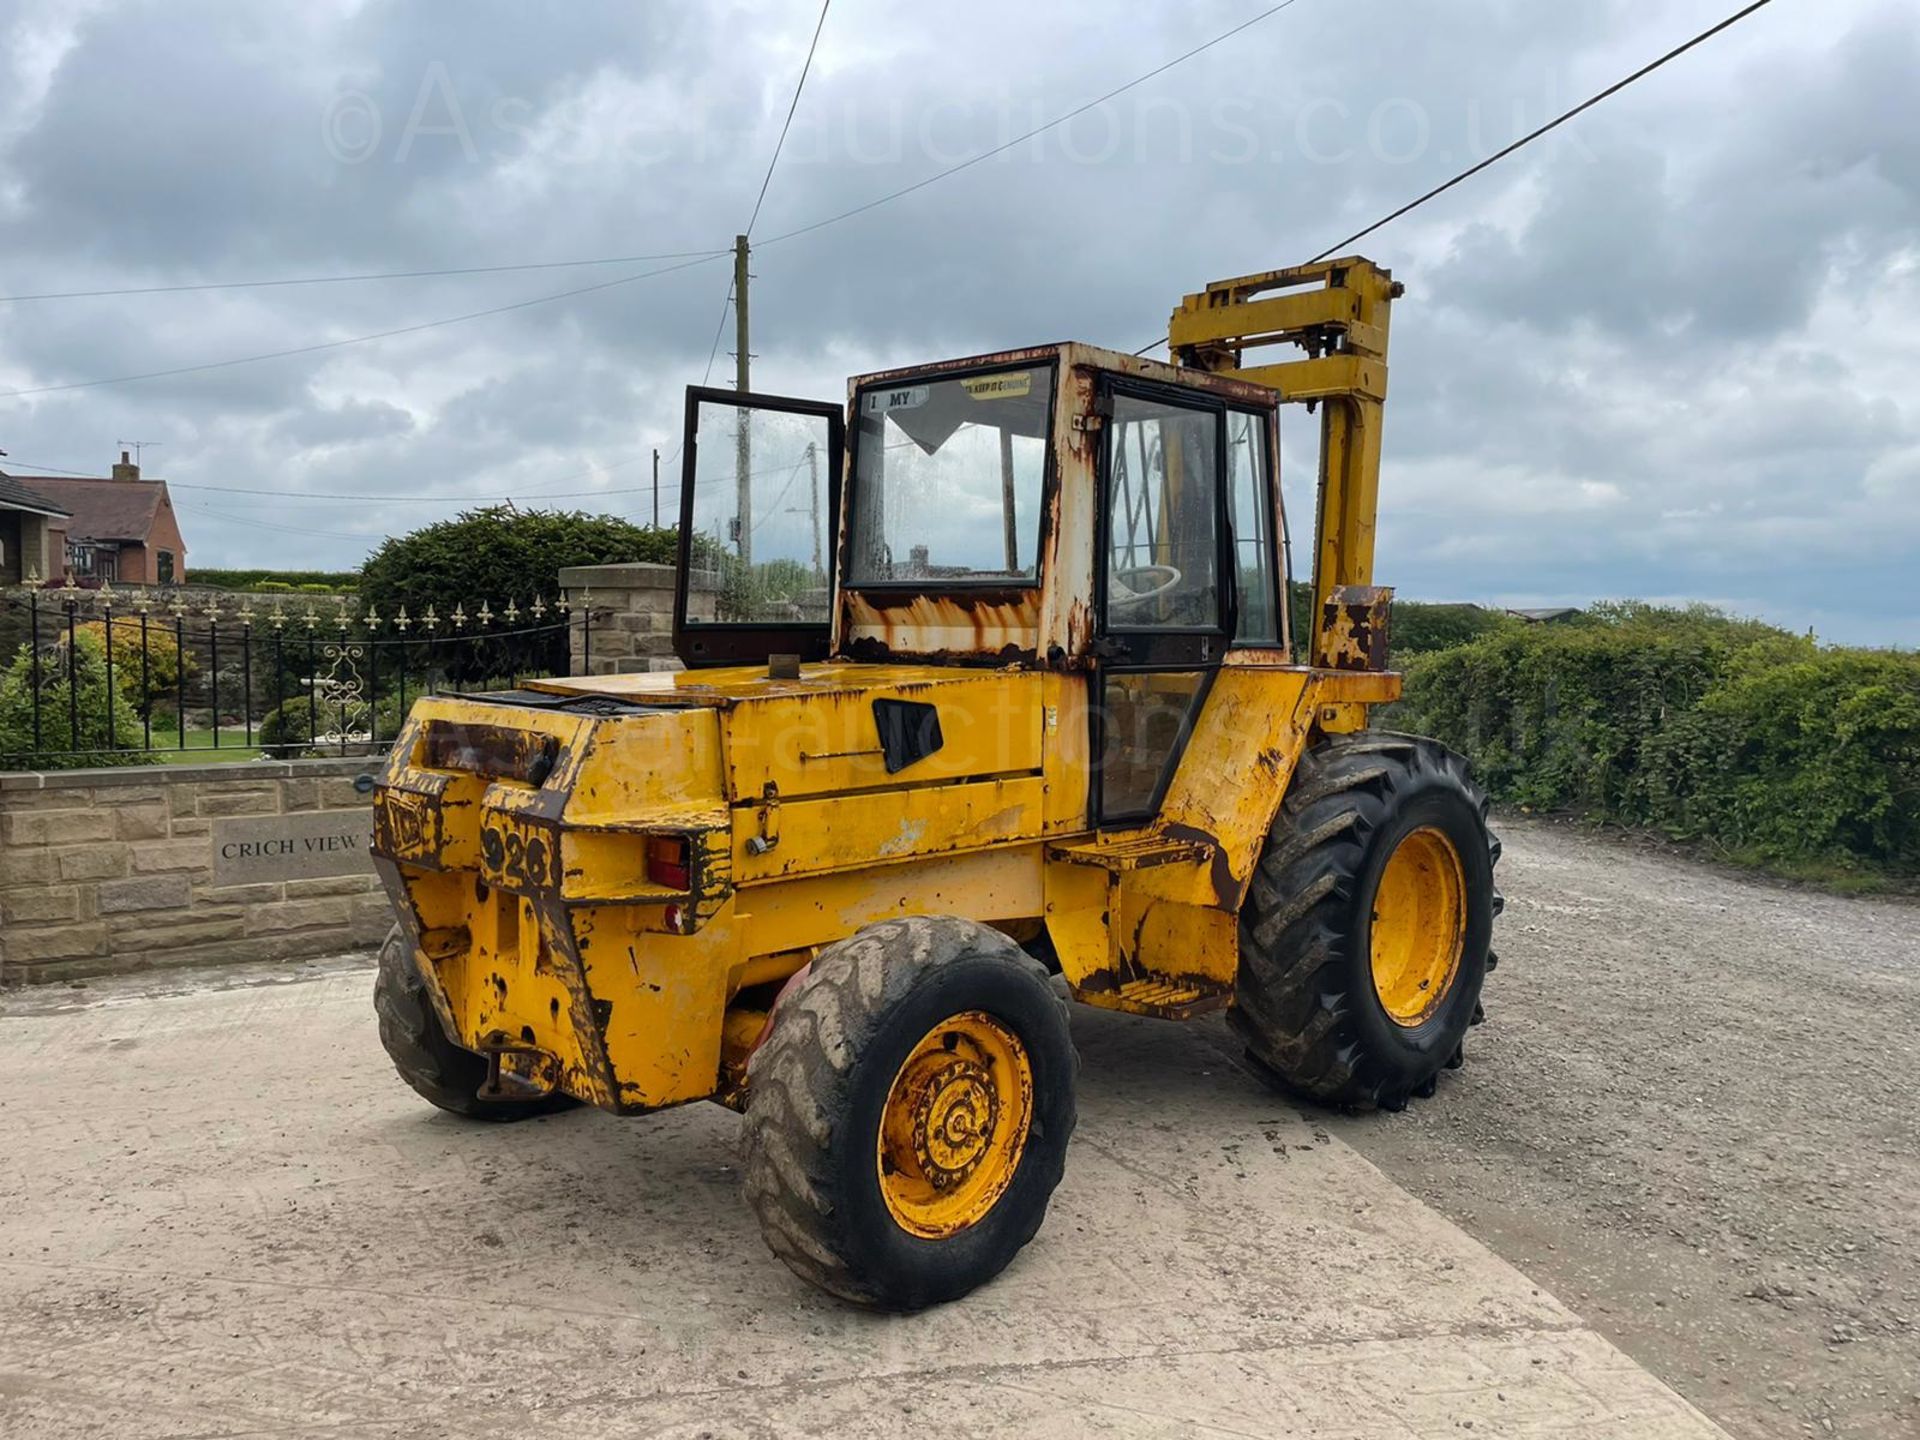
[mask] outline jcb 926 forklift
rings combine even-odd
[[[403,1078],[436,1106],[484,1120],[513,1120],[581,1102],[626,1115],[708,1098],[744,1112],[745,1185],[770,1247],[800,1276],[853,1302],[904,1310],[956,1298],[999,1272],[1036,1233],[1068,1153],[1077,1065],[1063,999],[1172,1021],[1224,1010],[1258,1068],[1277,1083],[1332,1105],[1399,1108],[1458,1063],[1479,1004],[1497,898],[1485,802],[1459,757],[1428,740],[1367,729],[1368,710],[1400,692],[1386,661],[1390,593],[1371,584],[1392,278],[1359,258],[1221,281],[1185,299],[1171,320],[1171,365],[1068,342],[854,378],[845,406],[696,388],[689,391],[674,633],[685,671],[540,680],[505,694],[426,697],[415,706],[378,782],[374,849],[398,916],[376,986],[382,1038]],[[1290,635],[1278,469],[1278,405],[1318,404],[1323,426],[1310,636]],[[1251,364],[1267,346],[1296,346],[1304,357]]]

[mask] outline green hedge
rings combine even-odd
[[[189,585],[238,591],[331,593],[356,590],[360,580],[359,572],[339,572],[259,569],[225,569],[194,567],[185,581]]]
[[[1467,755],[1494,796],[1517,804],[1660,828],[1676,838],[1707,840],[1734,857],[1787,868],[1875,869],[1920,873],[1920,654],[1822,647],[1758,622],[1735,620],[1712,610],[1613,605],[1597,607],[1575,624],[1503,629],[1456,648],[1415,656],[1406,662],[1407,696],[1382,722],[1431,735]]]

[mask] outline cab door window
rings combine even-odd
[[[1135,824],[1155,814],[1182,753],[1231,624],[1233,591],[1220,583],[1225,569],[1224,406],[1206,397],[1115,380],[1103,395],[1105,442],[1101,453],[1100,629],[1092,739],[1096,772],[1092,795],[1095,823],[1105,826]]]
[[[1219,627],[1217,521],[1221,412],[1123,393],[1115,395],[1108,430],[1106,503],[1107,529],[1104,617],[1107,631],[1202,631]]]

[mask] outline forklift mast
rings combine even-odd
[[[1313,583],[1314,625],[1309,659],[1315,667],[1381,671],[1387,666],[1387,619],[1392,590],[1372,585],[1390,308],[1405,289],[1385,270],[1356,256],[1220,280],[1184,298],[1169,320],[1169,343],[1174,363],[1269,386],[1286,402],[1323,406]],[[1289,344],[1305,355],[1262,364],[1250,353]]]

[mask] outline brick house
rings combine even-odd
[[[121,584],[176,584],[186,579],[186,548],[165,480],[142,478],[139,467],[124,450],[108,477],[12,476],[10,482],[54,507],[46,522],[47,537],[43,574],[49,579],[103,580]],[[7,503],[0,491],[0,508]]]

